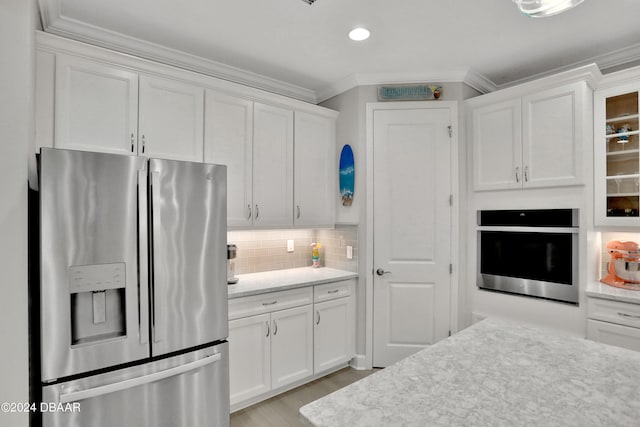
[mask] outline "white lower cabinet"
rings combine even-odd
[[[353,357],[352,344],[352,333],[350,327],[351,323],[350,319],[352,311],[351,306],[351,298],[347,297],[315,304],[314,343],[314,372],[317,373],[330,369],[338,365],[347,363]]]
[[[355,353],[354,341],[355,331],[355,323],[353,303],[353,297],[355,285],[355,279],[351,279],[332,283],[314,286],[314,373],[318,374],[348,363]]]
[[[279,388],[313,375],[313,340],[312,317],[313,309],[311,305],[303,306],[271,313],[271,389]]]
[[[270,327],[270,314],[266,314],[229,321],[229,351],[233,356],[229,359],[230,371],[230,388],[231,404],[247,400],[267,392],[271,389],[271,341],[268,334]]]
[[[229,301],[230,387],[230,395],[232,410],[238,409],[274,394],[271,392],[313,375],[313,296],[311,288],[302,288],[234,299]]]
[[[625,348],[637,351],[640,351],[640,329],[626,326],[593,320],[589,319],[587,323],[587,337],[591,340],[611,345]]]
[[[587,327],[587,338],[594,341],[638,351],[640,351],[640,305],[604,299],[593,298],[589,298],[587,309],[588,314]]]
[[[273,396],[287,389],[319,377],[346,365],[354,355],[355,324],[353,302],[354,279],[331,283],[232,299],[229,302],[230,388],[231,409],[234,411]]]

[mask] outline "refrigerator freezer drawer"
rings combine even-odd
[[[129,426],[133,427],[216,426],[229,426],[228,342],[216,346],[138,366],[43,388],[43,401],[51,407],[64,409],[43,413],[43,427],[75,426],[110,427]]]

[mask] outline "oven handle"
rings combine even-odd
[[[573,234],[579,234],[579,227],[537,227],[515,226],[478,226],[476,230],[481,231],[511,232],[536,233],[543,233],[566,234],[568,233]]]
[[[222,353],[215,354],[190,363],[150,374],[115,383],[79,391],[61,394],[59,398],[60,403],[70,403],[101,396],[111,393],[126,390],[138,386],[147,384],[175,376],[209,365],[222,359]]]

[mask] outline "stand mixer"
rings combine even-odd
[[[635,290],[640,290],[640,246],[637,242],[627,241],[612,240],[607,243],[607,252],[610,254],[611,258],[608,264],[608,275],[600,280],[601,282],[616,287]]]

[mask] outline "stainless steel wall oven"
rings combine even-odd
[[[486,210],[478,211],[478,266],[477,282],[478,288],[555,300],[578,305],[578,240],[579,236],[578,209],[551,209],[549,210]]]

